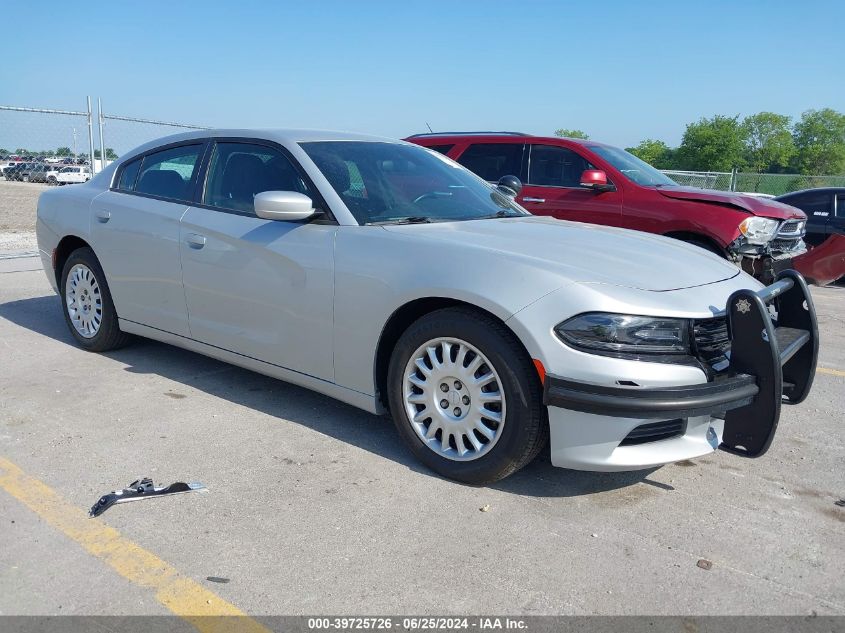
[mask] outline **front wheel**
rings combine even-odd
[[[417,458],[436,472],[448,478],[475,485],[488,484],[504,478],[528,464],[545,446],[548,436],[548,425],[542,400],[541,385],[530,358],[512,332],[502,323],[486,313],[466,308],[449,308],[430,313],[412,324],[399,340],[392,355],[388,375],[388,395],[392,416],[400,434]]]
[[[61,295],[63,300],[64,316],[71,333],[81,347],[94,352],[102,352],[118,348],[124,345],[130,340],[130,336],[120,330],[117,316],[102,268],[92,249],[86,247],[75,250],[69,257],[64,266],[61,279]]]
[[[29,182],[30,180],[30,176],[26,175],[24,175],[22,179],[23,182]]]

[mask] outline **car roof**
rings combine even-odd
[[[121,159],[137,155],[160,146],[196,139],[228,137],[241,137],[262,139],[275,141],[281,143],[292,143],[322,141],[360,141],[402,143],[403,141],[397,139],[350,132],[307,129],[260,129],[238,128],[213,129],[197,130],[179,133],[159,138],[146,143],[125,154]]]
[[[776,197],[775,199],[778,200],[782,198],[791,197],[799,194],[812,193],[819,193],[819,192],[832,194],[845,192],[845,187],[819,187],[817,188],[809,188],[786,193]]]
[[[553,136],[537,136],[519,132],[433,132],[412,135],[404,139],[412,142],[416,142],[432,140],[441,143],[454,142],[460,140],[468,140],[488,142],[509,142],[513,143],[522,142],[537,142],[553,144],[562,141],[584,146],[610,146],[604,143],[588,139]]]

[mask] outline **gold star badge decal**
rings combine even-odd
[[[737,311],[743,314],[750,312],[751,308],[751,304],[748,300],[743,298],[737,301],[736,306]]]

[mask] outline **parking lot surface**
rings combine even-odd
[[[594,474],[552,468],[547,456],[493,487],[474,488],[442,480],[420,466],[403,446],[389,419],[372,416],[314,393],[169,346],[145,340],[101,356],[76,348],[37,258],[0,259],[0,532],[0,614],[164,614],[207,604],[254,614],[494,613],[525,614],[844,614],[845,509],[835,504],[845,496],[845,446],[842,423],[845,406],[845,287],[813,289],[821,326],[820,372],[807,403],[785,408],[771,452],[759,460],[748,460],[722,453],[645,472]],[[174,481],[202,481],[210,491],[115,506],[97,520],[82,517],[98,497],[143,475],[165,485]],[[208,576],[230,579],[224,584],[207,581]]]

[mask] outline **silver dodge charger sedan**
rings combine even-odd
[[[307,387],[373,413],[390,412],[403,439],[419,460],[446,477],[476,485],[496,481],[522,468],[549,444],[554,466],[600,471],[643,469],[707,454],[719,448],[750,458],[764,454],[773,440],[782,403],[799,403],[809,394],[815,372],[819,337],[812,300],[800,274],[786,270],[767,288],[723,260],[699,248],[651,234],[532,216],[513,201],[520,182],[507,176],[494,187],[435,151],[395,140],[336,132],[219,130],[178,134],[136,148],[87,183],[44,192],[38,204],[37,236],[45,271],[60,297],[71,334],[84,349],[100,352],[123,346],[135,335],[156,339]]]

